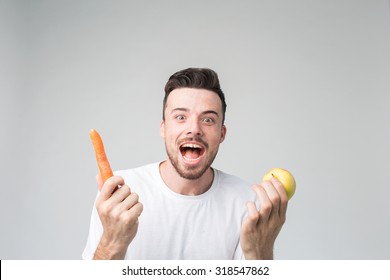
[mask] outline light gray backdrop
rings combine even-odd
[[[287,168],[295,174],[298,186],[296,194],[289,204],[288,220],[277,241],[274,255],[278,259],[390,259],[390,253],[390,147],[389,115],[390,96],[390,39],[389,2],[376,0],[226,1],[0,1],[0,90],[1,94],[0,113],[1,134],[0,259],[79,259],[86,241],[91,210],[96,193],[95,176],[97,169],[88,132],[93,126],[101,133],[113,169],[125,169],[165,159],[164,145],[159,135],[164,84],[172,72],[191,66],[212,68],[218,72],[228,103],[226,124],[229,132],[214,166],[257,183],[267,170],[276,166]]]

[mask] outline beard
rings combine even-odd
[[[217,154],[218,150],[217,150],[209,155],[206,154],[204,155],[207,159],[205,163],[205,164],[197,166],[192,166],[186,167],[182,165],[180,165],[179,158],[175,152],[171,152],[168,148],[166,142],[165,144],[166,152],[170,161],[172,165],[180,176],[181,177],[188,180],[196,180],[202,177],[202,176],[211,166]],[[204,143],[207,148],[208,145],[202,141],[198,141]]]

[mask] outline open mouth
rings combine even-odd
[[[205,153],[205,148],[202,146],[196,143],[185,143],[180,146],[180,151],[182,155],[184,160],[188,163],[197,163]]]

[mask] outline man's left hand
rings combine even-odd
[[[247,259],[273,259],[273,249],[274,243],[286,219],[286,215],[288,200],[284,187],[276,178],[273,178],[269,181],[265,181],[260,184],[253,185],[252,188],[256,193],[260,209],[257,209],[255,202],[247,202],[248,215],[242,225],[240,235],[240,243],[246,260]]]

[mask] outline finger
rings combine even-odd
[[[246,206],[247,206],[248,213],[248,217],[247,218],[250,225],[255,226],[257,223],[259,219],[259,214],[257,210],[256,205],[255,203],[251,201],[252,202],[247,202]]]
[[[256,193],[259,204],[259,208],[260,208],[258,212],[262,221],[268,221],[272,210],[272,204],[266,192],[262,186],[260,185],[253,185],[252,188],[255,192]]]
[[[286,191],[283,185],[278,179],[274,178],[272,178],[271,181],[272,183],[275,187],[279,194],[280,198],[279,214],[281,218],[285,220],[286,219],[286,215],[288,203],[288,199]]]
[[[118,176],[114,176],[112,177],[111,177],[105,181],[102,187],[100,197],[102,200],[106,200],[110,198],[112,195],[115,189],[119,186],[124,185],[124,180],[122,177]]]
[[[119,207],[120,211],[126,211],[133,207],[135,205],[139,202],[139,198],[138,194],[134,193],[129,193],[129,195],[120,203],[118,207]]]
[[[270,181],[274,186],[278,192],[280,196],[281,200],[288,200],[287,193],[283,185],[277,178],[273,177]]]
[[[242,228],[243,233],[247,233],[252,232],[257,228],[257,226],[259,219],[259,214],[257,210],[256,205],[253,201],[246,203],[247,211],[247,216],[243,221],[241,228]]]
[[[120,186],[115,190],[110,198],[110,200],[116,204],[122,203],[131,193],[131,190],[129,186],[127,185],[123,185],[121,186]]]
[[[263,187],[272,204],[273,208],[273,212],[274,212],[278,213],[279,211],[280,199],[281,201],[279,193],[273,184],[272,181],[265,181],[260,184],[263,186]]]
[[[129,225],[135,224],[138,222],[138,218],[139,218],[143,211],[143,204],[139,202],[132,207],[128,210],[124,212],[123,211],[124,218],[125,216],[124,221]]]
[[[143,211],[143,204],[139,202],[138,202],[127,211],[138,218],[142,213]]]
[[[99,172],[96,176],[96,180],[99,192],[100,191],[101,191],[103,185],[103,181],[100,173]]]

